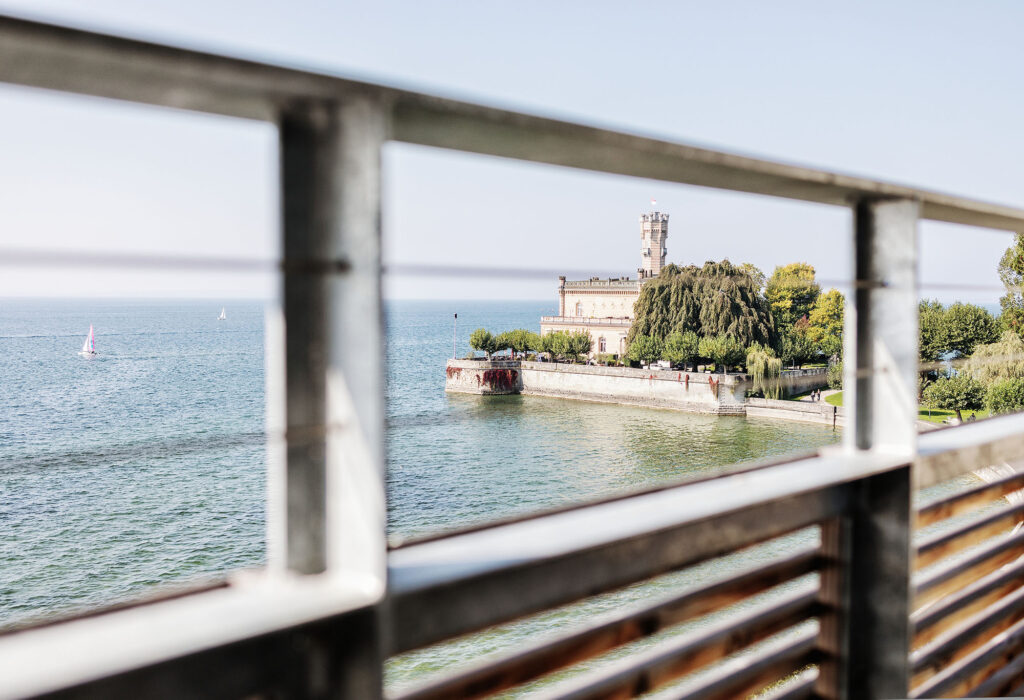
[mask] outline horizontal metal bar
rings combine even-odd
[[[519,651],[401,694],[403,700],[424,700],[428,698],[478,697],[524,683],[548,673],[656,633],[690,618],[710,613],[788,581],[816,570],[821,562],[817,547],[812,547],[780,560],[654,603],[638,610],[632,610],[526,650]]]
[[[568,700],[631,696],[649,691],[812,618],[819,609],[816,586],[808,585],[786,595],[783,599],[763,603],[744,614],[714,623],[706,629],[666,640],[594,671],[555,686],[542,695]],[[817,634],[811,633],[810,638],[815,639]]]
[[[990,603],[989,597],[1024,581],[1024,559],[1020,558],[1024,551],[1016,548],[1013,553],[1019,558],[1011,566],[997,569],[970,581],[964,586],[945,596],[935,603],[915,611],[910,617],[916,639],[929,632],[932,638],[959,621],[961,617],[971,612],[979,602]],[[1015,547],[1022,546],[1019,540]]]
[[[935,670],[944,666],[971,641],[976,639],[992,628],[1008,620],[1019,619],[1024,610],[1024,588],[1020,588],[972,618],[956,629],[911,654],[911,664],[914,674],[930,668]]]
[[[1002,533],[1009,534],[1013,527],[1024,519],[1024,502],[1008,506],[988,515],[973,520],[950,531],[937,534],[919,543],[916,548],[916,569],[922,569],[949,555]]]
[[[918,441],[918,454],[914,466],[914,488],[921,489],[941,483],[980,468],[1024,458],[1024,414],[1018,413],[983,420],[955,427],[931,431],[920,435]]]
[[[816,647],[816,634],[813,630],[798,635],[792,640],[780,641],[749,657],[745,656],[731,660],[702,680],[695,686],[678,695],[679,700],[714,700],[719,698],[726,700],[754,695],[765,687],[804,667],[817,661],[821,656]]]
[[[225,588],[0,636],[0,698],[18,698],[39,695],[146,668],[206,650],[214,650],[263,635],[336,616],[375,604],[383,594],[377,581],[357,576],[292,579],[252,576]]]
[[[981,647],[913,689],[910,697],[917,698],[948,697],[961,697],[970,692],[977,676],[990,670],[1000,662],[1024,651],[1024,620],[1015,623],[1012,627],[990,639]]]
[[[0,17],[0,81],[75,93],[274,122],[282,108],[294,102],[337,101],[356,95],[368,95],[393,107],[393,138],[398,141],[584,169],[843,206],[865,199],[894,198],[920,201],[922,218],[1015,231],[1024,225],[1023,210],[889,183],[737,155],[641,136],[471,104],[304,70],[298,70],[7,17]]]
[[[1024,489],[1024,472],[1019,472],[1008,477],[936,500],[918,508],[915,525],[919,528],[925,527],[984,505],[1009,494]]]
[[[573,510],[396,549],[391,552],[389,574],[392,611],[404,623],[396,632],[390,653],[398,653],[636,582],[837,516],[846,506],[845,482],[893,469],[901,460],[895,455],[869,453],[837,453]]]

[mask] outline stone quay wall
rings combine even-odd
[[[502,395],[523,393],[523,377],[519,361],[497,360],[493,361],[481,360],[459,360],[451,359],[447,361],[445,390],[449,392],[488,395]]]
[[[725,415],[744,415],[744,406],[733,397],[743,375],[725,375],[683,372],[676,370],[651,370],[538,362],[522,362],[523,394],[662,408]]]
[[[760,417],[816,423],[840,427],[844,425],[843,408],[834,406],[823,401],[816,402],[773,400],[758,398],[749,398],[746,403],[746,416],[751,417]]]
[[[751,382],[745,374],[716,374],[657,369],[641,369],[544,362],[496,360],[448,360],[445,391],[485,395],[520,394],[670,409],[721,415],[754,415],[749,409],[751,405],[766,400],[745,398]],[[825,386],[825,370],[783,371],[782,382],[784,395],[790,395]],[[786,419],[813,420],[810,416],[801,416],[810,409],[819,410],[821,404],[779,401],[758,404],[760,411],[780,411],[791,405],[799,417],[784,415]],[[814,422],[825,422],[823,416]]]

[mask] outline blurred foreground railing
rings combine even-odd
[[[1023,539],[1016,531],[1024,506],[984,505],[1015,493],[1024,479],[1013,472],[981,488],[970,484],[970,473],[1024,458],[1024,417],[1014,415],[916,437],[917,222],[921,218],[1012,230],[1024,227],[1024,212],[935,193],[468,104],[327,76],[0,17],[0,81],[272,122],[280,128],[283,217],[283,304],[268,328],[269,568],[215,589],[0,635],[0,695],[83,697],[381,697],[384,659],[696,566],[797,537],[787,554],[641,603],[401,691],[404,697],[473,697],[515,687],[586,661],[577,672],[552,676],[537,692],[562,697],[627,697],[683,680],[681,697],[733,697],[764,690],[772,697],[872,698],[1014,692],[1024,677]],[[855,256],[846,329],[846,444],[826,453],[388,549],[385,540],[380,233],[380,148],[389,140],[841,206],[852,211]],[[912,491],[956,481],[945,495],[912,513]]]

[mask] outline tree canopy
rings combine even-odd
[[[958,419],[962,420],[961,410],[972,409],[977,410],[983,408],[985,399],[985,386],[966,372],[948,377],[943,377],[924,388],[924,399],[927,404],[937,408],[955,411]]]
[[[664,353],[665,349],[664,345],[660,338],[655,336],[643,335],[637,335],[629,344],[627,355],[630,360],[648,364],[661,358]]]
[[[688,331],[681,333],[677,331],[670,334],[665,341],[664,358],[673,364],[680,364],[693,362],[699,358],[699,343],[700,339],[694,331]]]
[[[744,347],[756,342],[771,344],[775,339],[775,329],[771,311],[752,273],[723,259],[719,262],[707,261],[702,267],[667,265],[659,276],[645,283],[634,308],[635,318],[629,334],[629,343],[640,334],[665,339],[673,332],[692,331],[699,336],[729,335]]]
[[[1024,335],[1024,294],[1021,289],[1024,284],[1024,234],[1017,233],[1014,238],[1014,242],[1005,252],[998,265],[998,272],[1001,280],[1006,288],[1006,294],[1000,298],[1001,318],[1004,328],[1015,331],[1018,335]]]
[[[808,338],[825,357],[842,356],[842,342],[845,301],[843,296],[837,289],[830,289],[816,299],[809,313],[807,334]]]
[[[1006,379],[1017,379],[1024,378],[1024,342],[1017,333],[1011,330],[1006,330],[998,342],[976,346],[972,357],[967,361],[966,370],[975,378],[986,383],[990,383]]]
[[[796,262],[783,266],[776,267],[766,284],[765,294],[779,328],[784,329],[791,326],[802,317],[809,315],[820,294],[820,287],[815,280],[815,268],[808,263]]]

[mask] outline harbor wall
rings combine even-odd
[[[517,394],[523,392],[523,379],[519,361],[497,360],[493,361],[481,360],[453,360],[447,361],[445,390],[449,392],[485,395],[498,395]]]
[[[823,401],[817,402],[774,400],[758,398],[751,398],[746,400],[746,416],[751,417],[760,417],[816,423],[840,427],[844,426],[843,408],[834,406]]]
[[[445,391],[483,395],[521,394],[670,409],[721,415],[770,415],[772,411],[791,411],[777,416],[788,419],[831,423],[831,415],[813,417],[814,411],[821,412],[821,404],[745,398],[752,382],[745,374],[717,374],[658,369],[641,369],[546,362],[498,360],[448,360]],[[790,395],[825,386],[825,369],[784,371],[781,381],[784,395]],[[749,412],[753,404],[760,413]]]
[[[703,374],[664,370],[651,370],[538,362],[522,362],[523,394],[673,409],[723,415],[744,415],[743,405],[735,396],[736,389],[742,382],[742,375]]]

